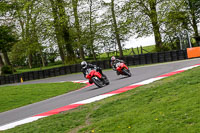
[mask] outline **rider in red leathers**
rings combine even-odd
[[[101,68],[96,66],[97,65],[90,64],[85,61],[82,61],[81,64],[81,71],[83,72],[85,79],[86,77],[86,73],[87,69],[91,68],[92,69],[96,69],[96,71],[100,73],[104,78],[106,76],[102,73],[102,69]],[[91,83],[93,82],[89,81],[90,84],[93,84]]]
[[[111,65],[113,70],[116,71],[117,75],[121,74],[116,70],[116,64],[119,63],[126,63],[122,60],[116,59],[115,56],[112,56],[111,59]]]

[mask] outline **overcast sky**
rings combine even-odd
[[[130,38],[129,41],[126,42],[125,45],[126,48],[130,48],[134,47],[132,48],[143,46],[155,45],[155,41],[154,36],[150,36],[148,37],[144,37],[136,39],[133,37]]]
[[[126,48],[130,48],[134,47],[132,48],[143,46],[155,45],[155,40],[153,34],[152,36],[146,37],[144,37],[136,39],[133,37],[130,38],[129,41],[126,42],[125,45]],[[200,33],[200,23],[198,23],[198,29]]]

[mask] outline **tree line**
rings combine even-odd
[[[56,57],[59,56],[63,64],[70,64],[75,63],[79,60],[85,60],[87,56],[93,58],[93,60],[97,60],[97,56],[99,52],[109,52],[116,49],[119,51],[119,56],[122,57],[123,55],[124,44],[131,36],[142,37],[154,35],[155,41],[156,51],[162,51],[177,48],[175,41],[177,40],[177,34],[186,28],[193,37],[199,36],[198,28],[198,24],[200,20],[200,0],[114,0],[30,0],[1,0],[0,5],[0,66],[13,64],[16,65],[28,65],[31,69],[35,61],[45,67],[47,60],[54,62]]]

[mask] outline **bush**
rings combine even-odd
[[[2,74],[13,74],[12,67],[7,65],[6,65],[1,68]]]

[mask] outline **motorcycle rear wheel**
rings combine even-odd
[[[121,71],[123,71],[123,73],[129,77],[131,77],[132,74],[131,74],[130,70],[129,70],[125,68]]]
[[[92,80],[96,86],[100,88],[104,86],[103,80],[102,82],[98,77],[92,77]]]
[[[106,75],[103,75],[103,79],[105,84],[108,85],[109,85],[110,82],[109,81]]]

